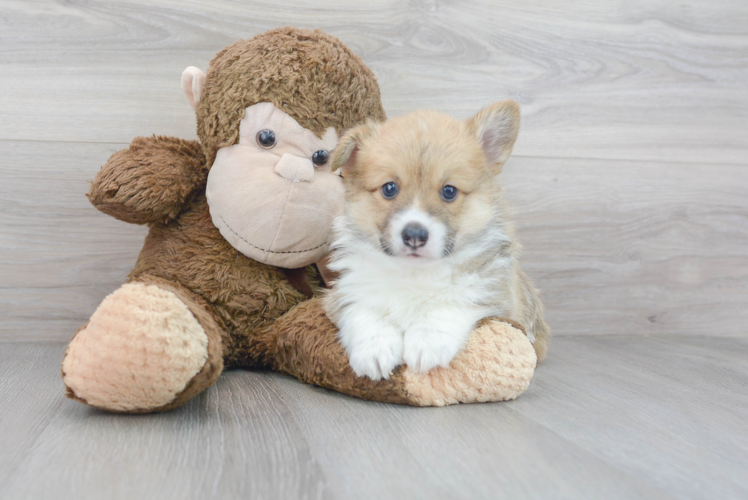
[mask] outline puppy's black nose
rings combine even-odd
[[[402,232],[402,238],[405,245],[415,250],[416,249],[424,246],[428,240],[428,230],[419,223],[409,223],[404,228]]]

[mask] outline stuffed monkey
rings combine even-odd
[[[370,119],[385,120],[375,76],[343,43],[324,32],[282,28],[233,44],[215,55],[206,73],[190,66],[182,75],[182,89],[196,113],[199,142],[166,137],[136,138],[128,149],[115,153],[98,173],[87,196],[97,209],[122,221],[150,226],[145,244],[125,284],[107,297],[70,342],[63,361],[62,374],[68,396],[91,406],[117,412],[143,413],[176,408],[214,383],[226,368],[256,368],[277,370],[305,381],[362,398],[415,405],[436,405],[515,398],[529,386],[536,362],[535,352],[519,326],[495,319],[483,321],[450,366],[419,375],[400,366],[389,379],[376,382],[355,376],[316,295],[325,287],[316,263],[326,258],[331,221],[343,209],[342,179],[330,170],[329,157],[344,130]]]

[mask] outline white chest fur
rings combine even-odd
[[[478,272],[460,272],[458,263],[451,259],[425,264],[416,264],[380,254],[351,253],[338,262],[345,270],[337,285],[337,294],[345,304],[359,304],[376,313],[384,320],[405,332],[412,327],[426,322],[436,311],[450,309],[470,317],[473,323],[485,316],[502,314],[499,305],[489,303],[487,296],[489,290],[497,288],[496,274],[489,275]]]
[[[404,362],[415,371],[426,371],[436,366],[446,366],[464,344],[477,321],[485,317],[505,315],[504,307],[496,301],[496,290],[502,288],[502,269],[511,265],[511,259],[495,259],[489,265],[467,272],[458,255],[426,263],[414,262],[388,256],[369,245],[353,245],[342,248],[332,265],[333,269],[343,273],[326,300],[328,313],[340,330],[340,340],[348,353],[351,364],[357,374],[376,378],[387,377],[394,367]]]

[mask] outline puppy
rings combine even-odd
[[[324,302],[327,314],[340,330],[339,337],[355,373],[376,380],[389,377],[395,367],[405,362],[415,372],[425,372],[437,366],[446,367],[463,346],[478,321],[493,315],[514,320],[523,326],[540,359],[545,357],[549,330],[544,321],[542,304],[534,287],[518,265],[519,245],[514,239],[497,178],[513,147],[519,129],[519,108],[514,101],[502,101],[485,108],[468,121],[458,121],[435,111],[419,111],[381,123],[367,123],[348,132],[340,141],[331,159],[332,170],[342,169],[347,209],[335,222],[330,269],[340,274]]]

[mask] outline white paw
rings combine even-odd
[[[354,372],[359,376],[367,376],[373,380],[388,379],[394,369],[402,363],[403,344],[402,335],[389,325],[377,324],[351,334],[342,334],[348,341],[345,346],[349,358],[349,362]]]
[[[357,350],[350,354],[349,362],[357,376],[367,376],[373,380],[388,379],[394,370],[402,361],[401,348],[399,349],[391,345],[386,345],[373,352],[369,351]]]
[[[403,355],[404,362],[413,372],[424,373],[438,366],[447,367],[463,345],[465,336],[460,332],[445,332],[434,329],[421,328],[406,331],[404,336]]]

